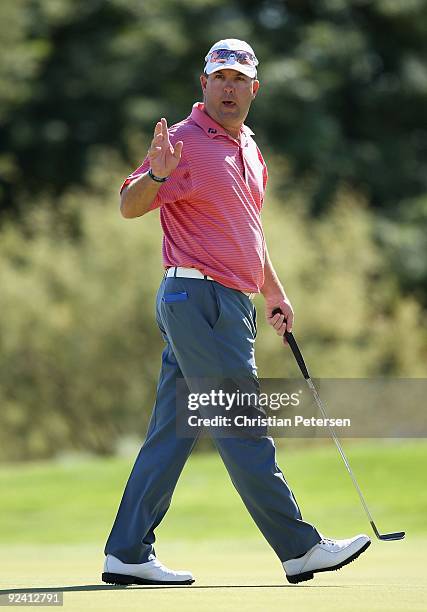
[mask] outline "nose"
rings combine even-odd
[[[231,81],[226,81],[224,84],[224,92],[228,94],[232,93],[233,91],[233,85]]]

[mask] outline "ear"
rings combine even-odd
[[[252,91],[253,93],[252,98],[253,100],[256,96],[258,92],[260,85],[260,84],[259,80],[255,79],[253,82],[252,87]]]
[[[207,78],[205,74],[202,74],[200,77],[200,81],[202,89],[202,92],[205,93],[207,81]]]

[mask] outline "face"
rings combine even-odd
[[[259,81],[251,78],[235,70],[229,69],[221,69],[207,76],[202,74],[200,78],[203,93],[205,108],[208,114],[218,123],[231,133],[237,136],[241,126],[245,120],[249,111],[250,106],[258,91],[259,87]]]

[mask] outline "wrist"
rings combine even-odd
[[[161,183],[165,182],[169,177],[168,176],[164,177],[161,177],[154,174],[151,168],[148,170],[148,174],[151,179],[156,182]]]
[[[266,306],[284,304],[289,302],[288,298],[284,291],[271,290],[269,291],[263,292],[263,296],[265,301]]]
[[[282,286],[275,284],[271,285],[267,284],[264,284],[260,291],[266,300],[270,300],[287,299],[286,294]]]

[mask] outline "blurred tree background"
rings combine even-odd
[[[247,119],[270,167],[270,180],[263,218],[272,258],[296,308],[296,331],[315,376],[426,376],[427,347],[425,316],[427,305],[427,1],[423,0],[179,0],[11,0],[0,3],[0,418],[0,459],[17,460],[55,456],[59,449],[87,450],[103,454],[113,452],[123,435],[143,436],[154,396],[162,343],[154,322],[154,298],[161,274],[160,233],[157,212],[132,222],[122,220],[117,209],[120,181],[143,160],[156,120],[165,115],[171,124],[187,116],[200,95],[198,79],[207,50],[219,38],[234,37],[248,40],[258,53],[261,91]],[[293,361],[263,321],[262,299],[257,298],[260,333],[257,340],[259,374],[265,376],[297,375]]]

